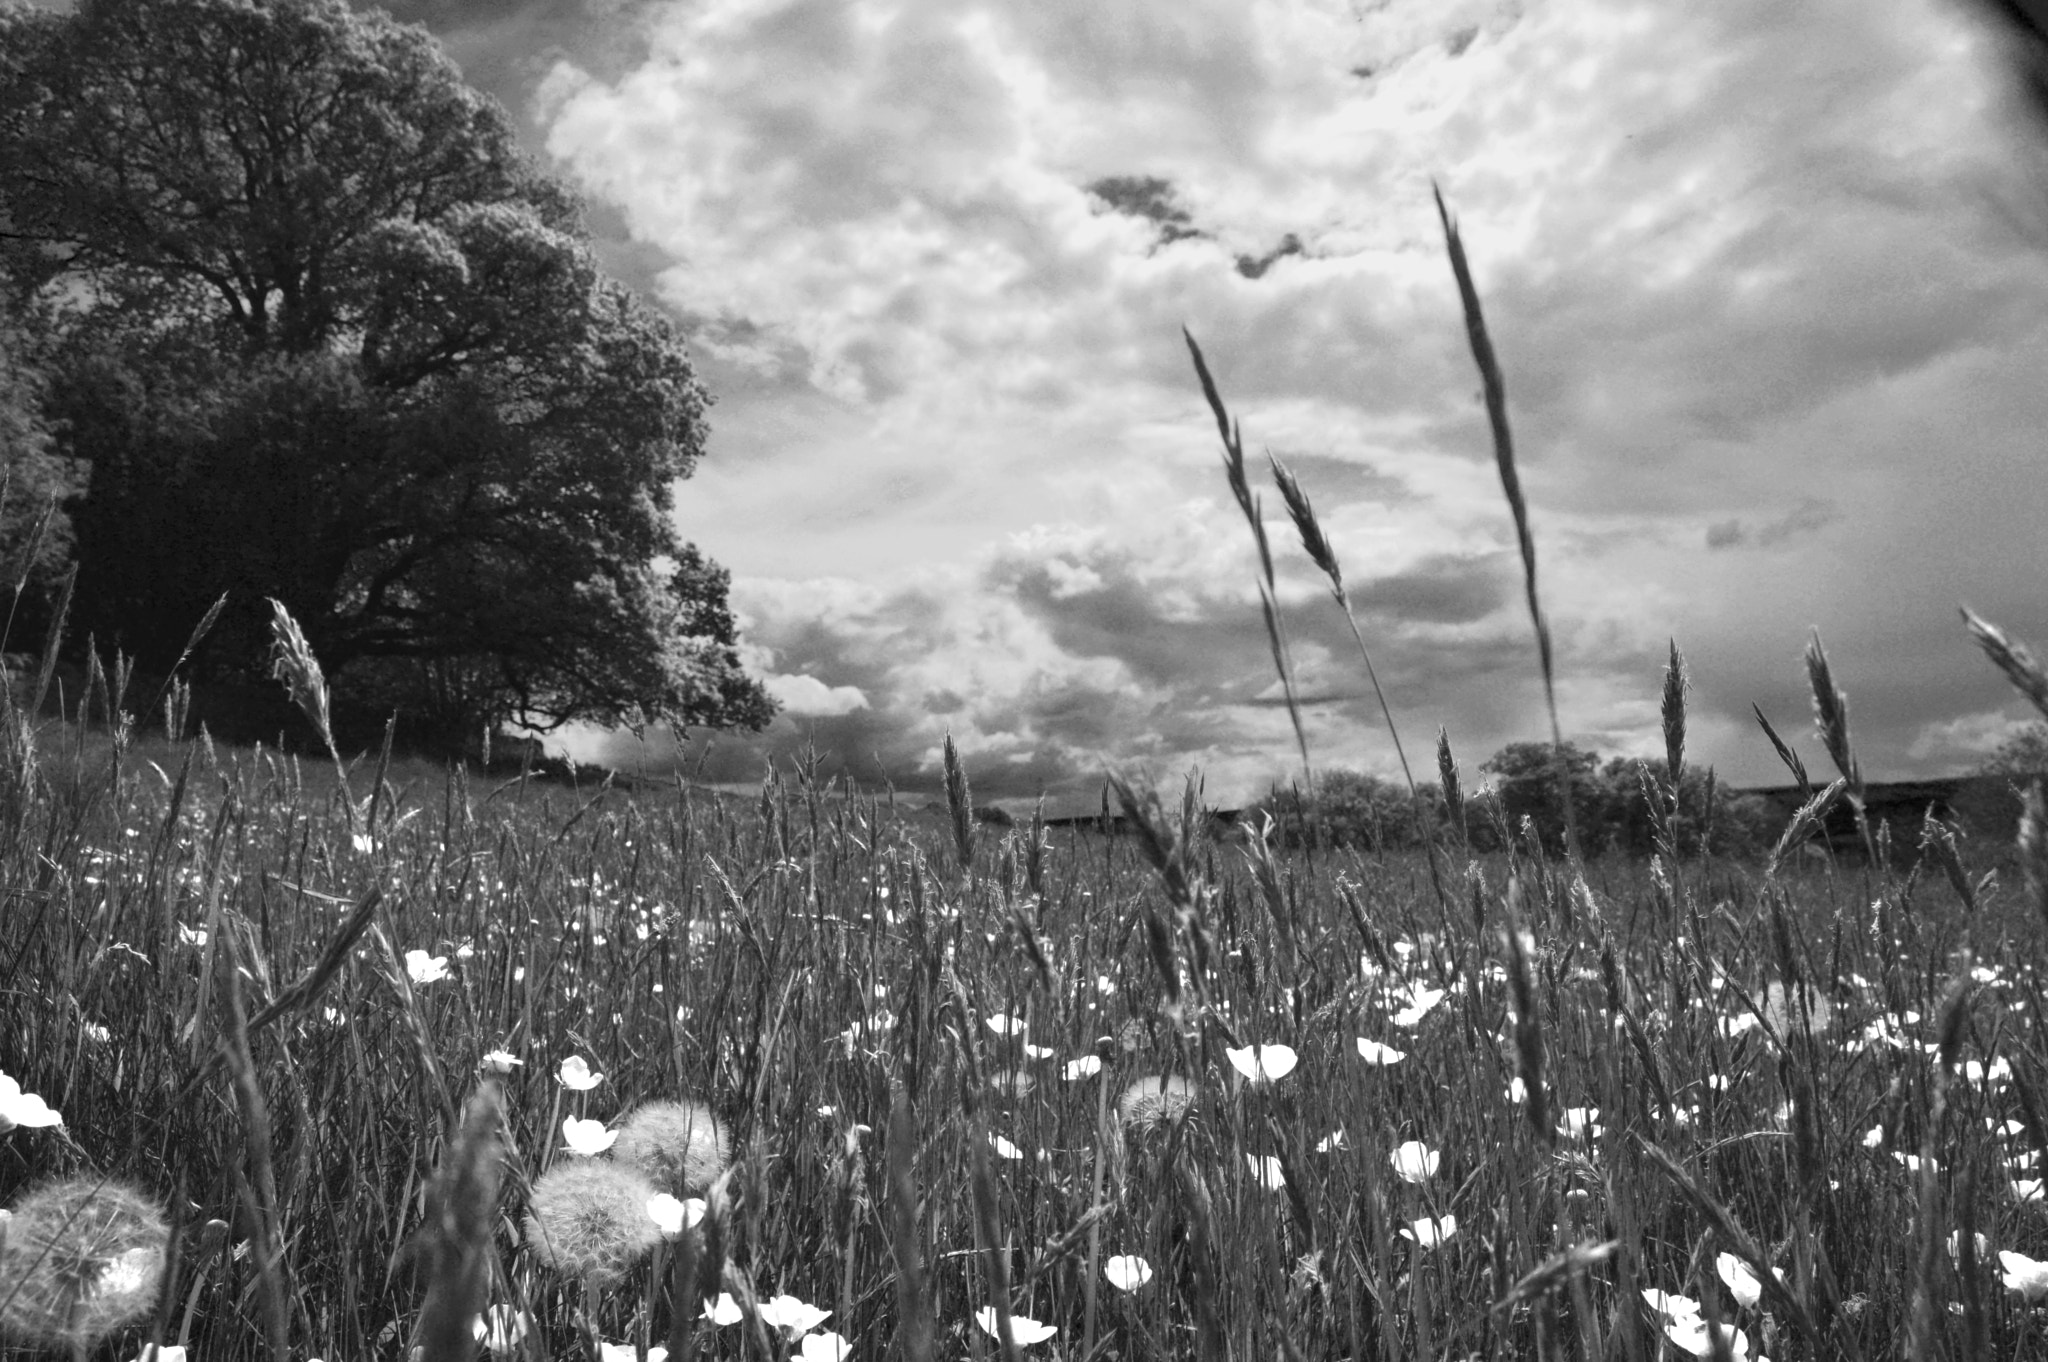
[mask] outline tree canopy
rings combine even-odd
[[[150,665],[167,666],[213,597],[233,593],[211,657],[229,672],[260,666],[269,595],[290,607],[345,699],[434,715],[434,722],[766,724],[774,705],[739,666],[725,573],[677,535],[672,491],[703,455],[707,399],[674,327],[595,266],[572,192],[529,162],[498,105],[466,86],[426,32],[328,0],[82,0],[73,14],[0,7],[0,271],[41,338],[46,386],[41,408],[63,452],[90,465],[90,488],[74,507],[80,622]]]

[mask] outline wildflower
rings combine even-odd
[[[1406,1058],[1406,1053],[1371,1039],[1360,1037],[1356,1042],[1359,1053],[1369,1063],[1380,1066],[1396,1064]]]
[[[1316,1153],[1326,1153],[1346,1147],[1346,1135],[1344,1129],[1340,1128],[1321,1140],[1316,1147]]]
[[[1570,1138],[1577,1138],[1585,1134],[1597,1139],[1603,1132],[1603,1127],[1597,1124],[1600,1109],[1589,1107],[1577,1107],[1563,1110],[1558,1128],[1560,1133]]]
[[[1402,1236],[1411,1240],[1422,1248],[1435,1248],[1448,1241],[1456,1233],[1457,1225],[1456,1216],[1447,1215],[1439,1219],[1423,1218],[1414,1221],[1400,1231]]]
[[[208,931],[204,928],[194,928],[182,922],[178,924],[180,945],[196,948],[204,948],[208,940]]]
[[[115,1330],[149,1314],[156,1300],[165,1270],[169,1230],[154,1203],[124,1183],[80,1177],[47,1184],[27,1194],[13,1209],[0,1242],[0,1332],[28,1345],[62,1346],[82,1355]]]
[[[614,1157],[641,1169],[661,1189],[677,1195],[703,1191],[715,1181],[729,1160],[726,1132],[709,1106],[693,1100],[652,1102],[638,1107],[621,1124]]]
[[[1716,1265],[1717,1273],[1730,1290],[1741,1308],[1752,1308],[1759,1302],[1763,1285],[1744,1260],[1731,1253],[1723,1252],[1717,1256]],[[1772,1269],[1782,1282],[1782,1270]]]
[[[600,1341],[600,1362],[638,1362],[638,1352],[635,1344]],[[668,1350],[665,1345],[656,1344],[648,1347],[647,1362],[665,1362]]]
[[[61,1114],[47,1106],[45,1100],[37,1095],[24,1093],[16,1080],[0,1072],[0,1134],[4,1134],[18,1126],[40,1128],[62,1125]]]
[[[1023,1035],[1026,1030],[1026,1024],[1023,1019],[1011,1017],[1005,1014],[997,1013],[989,1016],[985,1020],[989,1029],[999,1035]]]
[[[1010,1320],[1011,1335],[1018,1346],[1032,1346],[1053,1337],[1057,1331],[1054,1327],[1023,1316],[1012,1314]],[[1000,1328],[996,1312],[992,1307],[985,1306],[976,1310],[975,1319],[980,1328],[991,1337],[1000,1338]]]
[[[1525,1103],[1527,1099],[1527,1090],[1525,1082],[1520,1076],[1511,1079],[1505,1093],[1507,1100],[1517,1105]]]
[[[710,1320],[715,1327],[722,1327],[736,1323],[744,1318],[744,1312],[731,1295],[727,1292],[721,1292],[715,1302],[707,1300],[704,1305],[703,1317]]]
[[[161,1347],[153,1343],[145,1343],[134,1362],[187,1362],[188,1349],[181,1345],[165,1345]]]
[[[565,1119],[563,1123],[564,1140],[571,1152],[586,1156],[595,1156],[612,1147],[618,1136],[618,1132],[607,1130],[602,1121],[578,1119],[572,1116]]]
[[[2044,1196],[2044,1186],[2042,1178],[2014,1180],[2011,1185],[2015,1198],[2023,1204],[2043,1202]]]
[[[1023,1047],[1025,1055],[1032,1060],[1042,1060],[1051,1058],[1057,1053],[1055,1049],[1026,1043]]]
[[[501,1075],[509,1074],[513,1067],[523,1065],[524,1061],[504,1050],[498,1049],[487,1053],[483,1058],[484,1066]]]
[[[1654,1310],[1668,1318],[1699,1318],[1701,1311],[1699,1303],[1693,1299],[1652,1288],[1644,1288],[1641,1293],[1646,1303]]]
[[[1668,1319],[1665,1328],[1666,1335],[1675,1346],[1695,1357],[1709,1357],[1714,1355],[1714,1346],[1705,1320],[1697,1316]],[[1722,1324],[1715,1326],[1727,1348],[1728,1355],[1733,1362],[1746,1362],[1750,1355],[1747,1336],[1733,1326]]]
[[[1139,1129],[1150,1128],[1180,1117],[1192,1103],[1194,1094],[1188,1082],[1180,1076],[1141,1077],[1127,1087],[1118,1099],[1119,1116],[1126,1125]]]
[[[2003,1284],[2030,1304],[2040,1303],[2048,1294],[2048,1264],[2008,1250],[2000,1252],[1998,1256],[2003,1268]]]
[[[604,1074],[591,1071],[587,1062],[581,1056],[570,1056],[562,1061],[558,1071],[558,1080],[565,1087],[575,1091],[587,1091],[602,1081]]]
[[[447,977],[448,973],[446,956],[431,956],[424,950],[414,949],[406,952],[406,966],[408,975],[414,984],[423,985],[439,981]]]
[[[1883,1126],[1880,1124],[1869,1129],[1862,1138],[1862,1146],[1867,1149],[1876,1149],[1883,1143],[1884,1135]]]
[[[791,1338],[810,1332],[830,1316],[832,1312],[821,1310],[793,1296],[780,1295],[758,1305],[759,1316],[768,1327],[787,1331]]]
[[[1961,1257],[1962,1238],[1961,1230],[1951,1232],[1947,1240],[1948,1251],[1951,1257],[1959,1262]],[[1990,1253],[1988,1237],[1980,1231],[1973,1235],[1976,1255],[1980,1261]]]
[[[1069,1061],[1064,1068],[1064,1077],[1068,1082],[1098,1075],[1102,1068],[1102,1061],[1098,1056],[1088,1055]]]
[[[642,1174],[620,1163],[593,1161],[557,1165],[534,1184],[525,1235],[540,1260],[564,1275],[602,1286],[616,1280],[658,1241],[660,1234],[646,1207],[656,1190]]]
[[[1445,995],[1444,990],[1432,989],[1418,984],[1410,987],[1406,992],[1407,1004],[1390,1018],[1393,1024],[1405,1028],[1413,1028],[1442,1001]]]
[[[1424,1183],[1436,1173],[1441,1156],[1421,1141],[1408,1141],[1398,1146],[1391,1154],[1390,1161],[1397,1176],[1410,1183]]]
[[[1245,1156],[1254,1177],[1267,1191],[1280,1191],[1286,1186],[1283,1166],[1277,1157],[1251,1155]]]
[[[990,1145],[999,1157],[1006,1160],[1019,1160],[1023,1158],[1023,1153],[1015,1144],[999,1134],[991,1132],[989,1136]]]
[[[524,1339],[530,1328],[531,1320],[528,1314],[508,1304],[496,1304],[472,1321],[472,1331],[476,1339],[494,1353],[507,1353],[516,1348]]]
[[[680,1200],[663,1191],[650,1198],[647,1209],[650,1218],[654,1221],[664,1238],[675,1240],[684,1228],[698,1224],[706,1213],[707,1203],[698,1197]]]
[[[1147,1284],[1153,1276],[1153,1270],[1144,1258],[1134,1255],[1118,1255],[1108,1258],[1104,1265],[1104,1275],[1111,1285],[1124,1292],[1135,1291]]]
[[[844,1362],[852,1350],[848,1340],[833,1331],[823,1331],[807,1334],[801,1341],[794,1362]]]
[[[1274,1081],[1284,1077],[1294,1069],[1298,1061],[1296,1051],[1284,1045],[1260,1045],[1234,1049],[1226,1048],[1226,1055],[1233,1067],[1247,1079],[1255,1084]]]

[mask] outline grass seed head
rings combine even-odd
[[[153,1201],[126,1184],[76,1176],[31,1191],[13,1209],[0,1250],[0,1333],[26,1344],[89,1350],[113,1331],[146,1316],[154,1306],[164,1278],[169,1232],[163,1215]]]
[[[592,1160],[558,1164],[533,1185],[525,1236],[539,1259],[564,1276],[579,1278],[593,1285],[607,1285],[617,1280],[658,1242],[661,1233],[647,1206],[657,1190],[642,1172],[618,1163]]]
[[[650,1102],[634,1110],[621,1125],[612,1152],[615,1159],[639,1170],[660,1189],[678,1197],[702,1195],[729,1162],[729,1143],[724,1128],[710,1108],[699,1101],[687,1100]]]

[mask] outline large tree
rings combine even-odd
[[[345,695],[445,708],[447,722],[765,724],[774,706],[739,666],[724,574],[675,533],[671,491],[702,455],[707,400],[674,329],[594,266],[573,195],[522,154],[500,108],[465,85],[425,31],[325,0],[85,0],[68,16],[12,4],[0,9],[0,263],[11,291],[38,318],[52,354],[47,411],[67,452],[90,462],[90,490],[75,511],[83,621],[149,663],[167,664],[213,595],[234,592],[216,655],[248,668],[260,658],[264,595],[289,605]]]

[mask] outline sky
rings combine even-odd
[[[1441,725],[1467,774],[1506,743],[1549,735],[1517,553],[1431,188],[1459,220],[1503,370],[1555,652],[1563,733],[1604,756],[1660,753],[1659,686],[1672,639],[1691,673],[1688,755],[1736,785],[1785,783],[1753,705],[1821,772],[1801,651],[1817,629],[1843,689],[1864,774],[1895,779],[1968,770],[2027,717],[1959,624],[1965,602],[2022,638],[2048,643],[2048,134],[2029,122],[1996,38],[1952,0],[1729,0],[1682,6],[1648,0],[402,0],[476,83],[505,102],[529,148],[584,195],[603,263],[679,321],[715,403],[706,460],[676,495],[680,531],[729,570],[746,663],[784,706],[765,734],[573,735],[578,755],[742,784],[811,753],[824,773],[935,791],[944,736],[959,744],[977,799],[1092,809],[1106,769],[1175,782],[1198,770],[1212,805],[1238,804],[1299,773],[1256,592],[1257,564],[1180,331],[1196,336],[1256,463],[1313,761],[1396,776],[1400,767],[1352,637],[1262,471],[1269,451],[1297,474],[1332,541],[1405,750],[1424,778]]]

